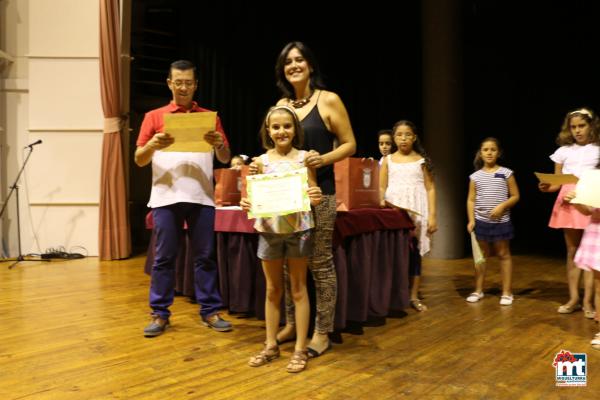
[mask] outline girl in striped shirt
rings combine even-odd
[[[502,153],[499,141],[495,138],[489,137],[483,140],[474,160],[475,171],[470,177],[467,205],[468,222],[467,229],[469,233],[474,231],[485,258],[489,257],[492,249],[500,261],[502,278],[502,295],[500,301],[500,305],[511,305],[513,301],[512,288],[512,259],[509,245],[509,241],[513,236],[513,228],[510,218],[510,209],[519,201],[519,190],[512,170],[496,164]],[[483,284],[486,267],[484,263],[475,266],[475,291],[465,299],[472,303],[477,302],[484,297]]]

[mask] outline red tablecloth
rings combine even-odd
[[[402,211],[391,209],[359,209],[337,213],[334,235],[334,243],[342,240],[347,237],[378,230],[411,229],[414,225],[406,213]],[[253,228],[254,219],[248,219],[246,214],[243,210],[229,209],[221,209],[217,208],[215,215],[215,224],[214,228],[215,232],[228,232],[251,233],[255,232]],[[153,229],[153,223],[152,212],[148,212],[146,216],[145,224],[147,229]]]
[[[216,209],[215,220],[215,232],[227,232],[250,233],[255,233],[253,226],[255,219],[248,219],[246,212],[240,210],[228,209]]]
[[[344,212],[337,212],[333,242],[335,246],[348,237],[376,231],[386,230],[413,229],[414,226],[412,221],[406,212],[393,209],[357,209]]]

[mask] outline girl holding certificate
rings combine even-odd
[[[380,172],[380,191],[382,207],[389,205],[407,210],[415,225],[415,239],[412,243],[417,243],[415,251],[411,251],[411,258],[414,254],[415,258],[410,264],[411,268],[409,272],[411,289],[410,298],[410,303],[413,308],[420,312],[427,309],[418,296],[421,271],[421,257],[430,251],[430,236],[437,230],[435,186],[431,169],[431,163],[422,146],[416,133],[416,127],[411,121],[401,120],[395,124],[392,130],[393,138],[397,148],[395,152],[384,157]]]
[[[598,143],[600,130],[598,117],[590,109],[582,108],[568,113],[565,117],[561,131],[556,140],[559,147],[550,157],[555,164],[555,174],[572,174],[579,177],[583,171],[594,168],[598,162],[599,156],[599,148]],[[590,223],[590,217],[581,213],[563,198],[574,189],[575,184],[553,185],[546,183],[539,183],[538,187],[543,192],[555,192],[560,190],[552,210],[549,226],[558,229],[562,227],[567,251],[566,261],[569,292],[569,301],[558,308],[558,313],[567,314],[581,309],[583,305],[579,304],[579,283],[581,271],[574,262],[574,257],[582,237],[583,229]],[[583,309],[585,318],[594,318],[595,314],[592,306],[593,288],[593,276],[591,272],[584,271],[584,286]]]
[[[293,373],[302,371],[306,368],[308,356],[306,345],[309,321],[309,303],[306,285],[307,263],[312,250],[314,221],[310,210],[271,217],[257,217],[254,227],[259,233],[258,256],[261,260],[266,282],[265,318],[266,322],[266,340],[264,349],[249,360],[248,364],[253,367],[261,366],[281,356],[276,337],[280,319],[280,305],[284,289],[283,268],[285,263],[288,268],[291,284],[291,294],[295,307],[296,346],[286,371]],[[299,149],[303,143],[303,130],[293,109],[287,106],[277,106],[270,109],[266,116],[261,133],[262,144],[267,151],[254,161],[259,174],[279,173],[304,168],[307,152]],[[308,166],[308,195],[311,205],[317,205],[321,199],[321,190],[316,184],[315,169]],[[246,211],[251,211],[252,205],[248,198],[241,198],[240,205]]]

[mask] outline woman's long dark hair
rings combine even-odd
[[[285,45],[278,56],[275,67],[275,72],[276,84],[281,93],[284,98],[295,99],[295,93],[293,87],[286,78],[284,71],[286,60],[290,51],[295,47],[299,51],[307,62],[310,68],[310,87],[312,91],[325,88],[318,63],[313,53],[303,42],[297,41],[293,41]]]

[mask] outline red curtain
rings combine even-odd
[[[100,0],[100,74],[102,105],[105,121],[104,125],[100,193],[99,224],[99,254],[101,260],[123,259],[130,256],[131,250],[130,230],[127,209],[127,199],[121,138],[120,81],[120,33],[119,0]]]

